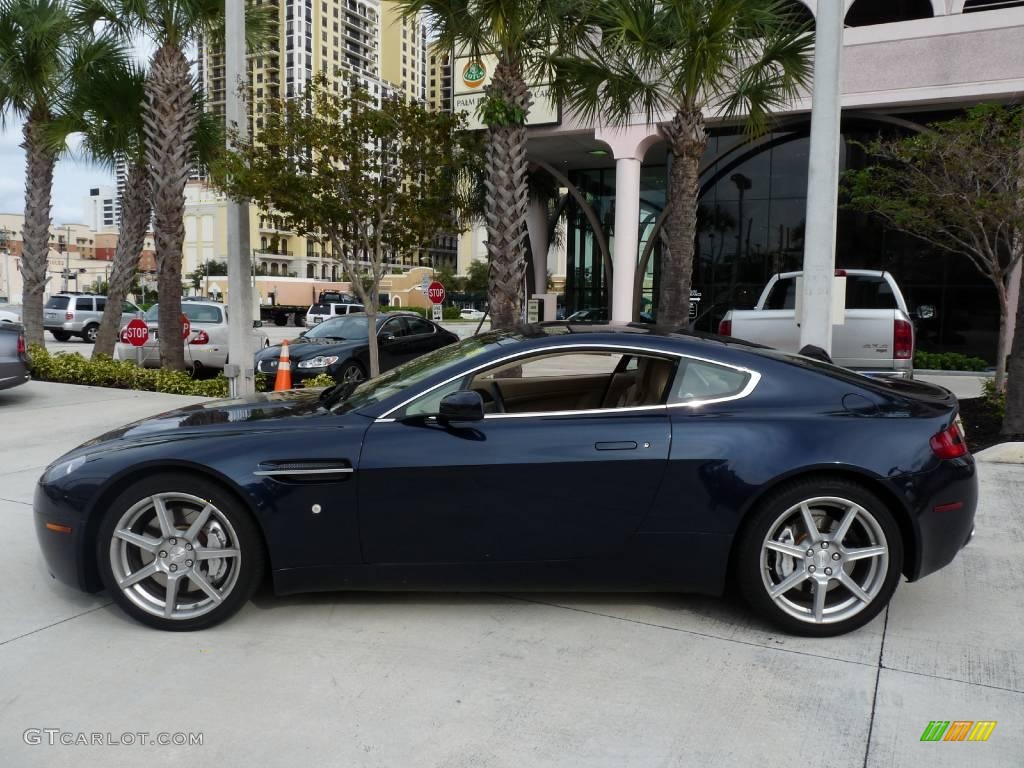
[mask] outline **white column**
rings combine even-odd
[[[1010,280],[1007,292],[1008,306],[1008,313],[1006,325],[1004,329],[1004,348],[1007,355],[1009,356],[1015,333],[1015,328],[1021,278],[1021,274],[1024,264],[1019,259],[1011,271]]]
[[[549,244],[547,206],[539,199],[531,199],[527,212],[527,227],[533,261],[533,293],[542,294],[547,293],[547,272]]]
[[[629,322],[633,320],[633,295],[635,271],[638,257],[640,173],[641,161],[634,157],[616,158],[616,193],[613,252],[612,312],[611,321],[616,322]]]
[[[245,396],[255,393],[253,361],[252,327],[254,311],[252,297],[249,216],[249,203],[229,200],[227,208],[227,242],[229,321],[229,353],[231,365],[225,369],[225,374],[231,379],[233,396]],[[225,48],[226,87],[225,112],[227,127],[237,129],[240,141],[246,141],[248,134],[248,118],[240,89],[247,88],[244,27],[245,3],[226,1],[226,25]],[[232,148],[229,139],[228,148]]]
[[[844,12],[843,3],[831,1],[818,3],[814,57],[814,77],[810,141],[800,341],[800,347],[810,344],[831,352],[832,340],[832,289],[835,267],[835,248],[840,148],[840,129],[841,107],[840,76]]]

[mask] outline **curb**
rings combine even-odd
[[[1024,442],[1006,442],[992,446],[974,454],[975,460],[981,462],[1007,464],[1024,464]]]
[[[926,369],[914,369],[915,376],[920,375],[940,376],[961,377],[994,378],[994,372],[990,371],[950,371]]]

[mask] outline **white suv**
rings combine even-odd
[[[318,303],[310,306],[305,318],[305,327],[312,327],[331,317],[346,315],[365,311],[364,305],[354,303]]]
[[[56,340],[62,342],[67,341],[73,336],[79,336],[89,343],[95,343],[101,319],[106,306],[107,296],[84,294],[61,293],[51,296],[44,307],[43,320],[44,329],[50,332]],[[129,301],[123,301],[122,306],[121,326],[130,320],[141,310]]]

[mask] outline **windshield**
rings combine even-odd
[[[351,315],[350,316],[338,317],[326,320],[317,325],[306,333],[304,338],[326,338],[352,340],[366,340],[368,336],[367,316]]]
[[[375,378],[366,381],[353,391],[350,396],[334,407],[335,412],[345,412],[380,402],[431,377],[498,346],[514,344],[523,338],[518,334],[506,331],[495,331],[470,338],[417,358]]]

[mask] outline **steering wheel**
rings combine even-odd
[[[495,412],[502,413],[506,412],[505,404],[503,396],[496,382],[488,382],[485,391],[477,390],[487,403],[488,401],[494,404]]]

